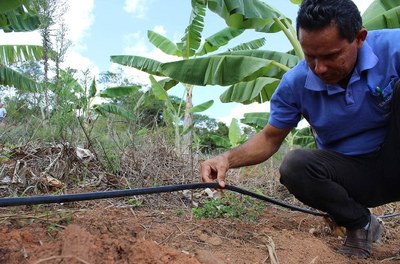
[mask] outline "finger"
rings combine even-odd
[[[218,173],[217,177],[217,181],[219,185],[221,188],[225,188],[225,172],[223,172],[219,170]]]
[[[213,182],[211,175],[211,168],[210,166],[206,166],[202,165],[201,168],[201,173],[202,181],[206,183]]]

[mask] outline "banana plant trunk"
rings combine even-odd
[[[193,123],[193,118],[192,114],[190,110],[193,106],[192,99],[192,95],[193,85],[184,84],[184,86],[186,90],[186,101],[185,110],[183,131],[184,131],[183,137],[182,152],[183,156],[189,160],[190,159],[192,144],[192,129],[190,129]]]

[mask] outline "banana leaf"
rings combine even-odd
[[[17,88],[19,91],[26,92],[39,92],[43,86],[39,83],[38,83],[24,75],[10,68],[0,65],[0,84],[2,85],[6,85]]]
[[[214,101],[215,100],[210,100],[208,101],[207,101],[201,104],[197,105],[193,107],[188,111],[191,113],[195,113],[202,112],[207,110],[213,105]]]
[[[133,85],[131,86],[126,86],[110,87],[105,89],[100,93],[100,97],[107,98],[116,98],[124,96],[128,96],[138,91],[141,87],[137,85]]]
[[[183,83],[203,86],[208,85],[218,85],[225,86],[234,84],[249,79],[254,79],[261,76],[273,67],[272,61],[253,57],[224,55],[224,56],[217,55],[202,58],[198,58],[165,63],[161,65],[161,69],[164,74],[169,77]]]
[[[205,42],[197,53],[198,57],[215,51],[229,43],[229,41],[243,33],[245,31],[242,29],[236,29],[229,27],[227,27],[211,36],[205,39]]]
[[[114,55],[116,56],[111,56],[111,61],[115,63],[117,63],[121,65],[132,67],[145,72],[151,74],[159,76],[164,76],[160,69],[161,63],[157,61],[152,59],[139,56],[123,55]]]
[[[223,93],[220,97],[221,102],[225,103],[232,102],[236,102],[244,104],[248,104],[256,102],[261,103],[269,101],[273,93],[281,80],[273,78],[265,77],[260,77],[256,79],[248,82],[241,82],[231,86]]]
[[[165,53],[170,55],[177,56],[181,57],[182,56],[182,52],[183,51],[179,50],[178,46],[167,38],[153,31],[149,30],[148,33],[148,38],[149,40],[153,45],[161,50]]]
[[[208,0],[208,8],[223,18],[226,22],[228,26],[240,29],[255,29],[256,31],[270,33],[278,32],[282,30],[279,24],[274,20],[277,19],[284,23],[284,19],[290,20],[276,9],[264,2],[259,0]]]
[[[362,16],[364,27],[370,30],[376,29],[391,28],[400,28],[400,0],[375,0],[367,9]]]
[[[267,112],[253,112],[251,113],[245,113],[243,118],[239,121],[242,123],[250,126],[256,129],[257,132],[261,130],[267,125],[269,118],[270,114]]]

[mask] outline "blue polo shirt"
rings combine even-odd
[[[346,90],[335,84],[325,84],[311,71],[304,60],[284,75],[277,89],[271,99],[271,110],[269,124],[277,128],[289,128],[296,127],[302,115],[316,131],[316,140],[318,148],[334,151],[348,155],[356,155],[369,153],[378,149],[383,142],[387,129],[390,112],[390,103],[395,82],[399,79],[400,61],[400,29],[386,29],[368,32],[367,38],[358,54],[358,60]]]

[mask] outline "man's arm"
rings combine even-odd
[[[224,187],[224,181],[226,173],[230,168],[235,168],[257,164],[266,160],[279,150],[279,148],[285,138],[292,129],[278,129],[268,124],[265,128],[239,147],[233,149],[211,159],[204,161],[201,165],[201,177],[204,182],[211,182],[216,178],[221,187]]]

